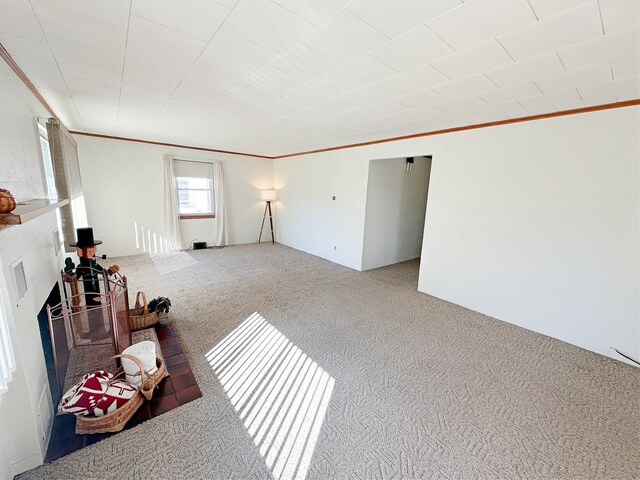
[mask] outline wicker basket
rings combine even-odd
[[[151,400],[155,389],[156,389],[165,376],[167,371],[164,361],[160,357],[156,357],[156,362],[157,370],[152,375],[148,375],[147,379],[143,381],[140,390],[142,394],[147,400]]]
[[[131,332],[148,328],[156,324],[160,319],[158,312],[149,312],[147,298],[144,292],[138,291],[136,296],[135,307],[129,310],[129,323]]]
[[[122,406],[113,412],[99,417],[77,416],[76,421],[75,433],[80,435],[85,434],[93,434],[111,432],[117,432],[123,429],[126,424],[144,402],[143,394],[139,391]],[[116,355],[111,358],[119,358],[117,357],[129,358],[137,364],[141,371],[144,371],[142,363],[135,357],[127,355]],[[124,371],[121,367],[112,378],[110,383],[124,376]],[[142,384],[149,379],[147,377]]]

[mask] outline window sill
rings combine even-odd
[[[201,219],[212,219],[216,218],[215,215],[211,214],[205,214],[201,215],[180,215],[180,220]]]

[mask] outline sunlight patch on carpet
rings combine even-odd
[[[171,251],[168,252],[150,255],[156,269],[161,275],[165,275],[197,263],[197,261],[189,254],[183,251]]]
[[[255,312],[205,355],[236,411],[276,480],[305,479],[335,383],[333,378],[263,317]]]

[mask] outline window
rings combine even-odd
[[[179,211],[181,218],[196,216],[201,217],[210,218],[214,216],[213,187],[212,179],[208,178],[194,177],[176,177],[179,202]]]
[[[41,149],[47,189],[47,194],[49,198],[57,198],[57,192],[55,184],[55,180],[52,161],[46,128],[39,123],[38,124],[40,145]]]
[[[213,186],[213,167],[211,163],[192,160],[184,160],[174,159],[174,172],[176,183],[179,207],[180,219],[192,219],[215,218],[215,213],[216,207]]]
[[[47,195],[48,198],[58,198],[52,160],[47,130],[45,126],[38,122],[39,138],[44,170]],[[61,210],[56,208],[56,215],[58,228],[54,235],[58,236],[57,244],[60,245],[64,244],[63,234]]]

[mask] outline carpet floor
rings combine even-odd
[[[280,245],[256,244],[190,252],[197,263],[161,276],[148,255],[117,259],[133,293],[142,288],[149,298],[159,295],[168,296],[173,304],[170,314],[204,397],[68,456],[23,474],[22,478],[39,479],[99,478],[104,479],[258,478],[359,479],[471,478],[522,479],[640,478],[640,370],[421,293],[417,292],[418,261],[411,261],[368,272],[358,272]]]

